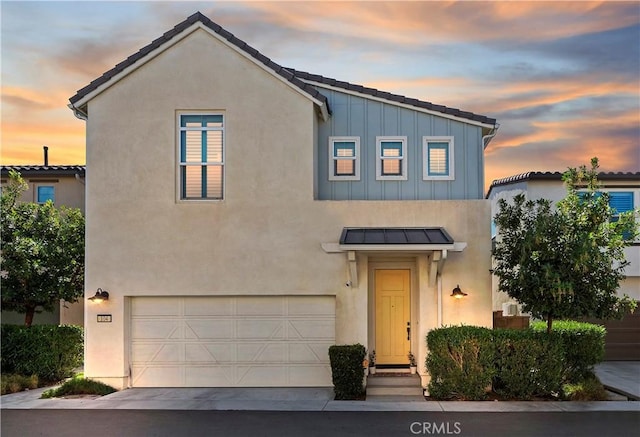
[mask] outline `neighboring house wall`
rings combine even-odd
[[[286,380],[265,378],[270,361],[220,367],[220,362],[199,366],[202,372],[226,371],[235,382],[238,372],[257,372],[263,379],[255,379],[257,385],[331,385],[326,352],[330,344],[362,343],[372,349],[371,315],[372,303],[371,274],[375,268],[398,268],[411,270],[411,348],[420,363],[425,363],[427,332],[441,324],[491,325],[489,202],[478,197],[478,189],[459,188],[471,200],[321,201],[319,185],[325,185],[328,169],[317,164],[328,148],[326,125],[318,119],[316,103],[204,29],[197,29],[87,101],[87,179],[86,288],[109,290],[109,301],[86,306],[85,374],[120,388],[138,384],[162,385],[199,384],[181,374],[154,376],[153,359],[167,353],[180,359],[207,360],[224,355],[230,364],[255,343],[223,342],[215,335],[260,337],[253,323],[270,315],[278,324],[283,313],[318,319],[328,334],[316,341],[314,353],[324,369],[300,379]],[[178,118],[182,111],[211,112],[224,115],[224,200],[182,200],[179,194],[180,179]],[[445,227],[455,241],[468,243],[464,252],[450,252],[445,260],[435,264],[433,251],[397,253],[363,252],[356,255],[357,284],[351,284],[346,253],[327,253],[321,244],[337,242],[344,227]],[[477,130],[461,128],[460,161],[464,160],[465,137],[473,135],[477,154],[483,149]],[[194,352],[184,339],[197,339],[211,335],[210,350]],[[469,294],[465,300],[448,297],[458,283]],[[461,182],[467,169],[474,180],[481,177],[481,169],[468,169],[459,161]],[[272,336],[294,335],[295,326],[290,324]],[[444,266],[440,281],[435,281],[434,265]],[[97,322],[98,314],[111,314],[110,323]],[[311,339],[313,330],[298,334]],[[443,122],[454,132],[453,123]],[[340,110],[332,118],[338,123]],[[470,165],[481,165],[475,157]]]
[[[28,185],[27,190],[23,192],[20,201],[25,202],[44,203],[48,198],[52,198],[54,205],[80,209],[84,215],[85,209],[85,191],[84,184],[85,170],[84,166],[52,166],[27,165],[23,166],[2,166],[1,173],[2,177],[1,182],[3,187],[7,182],[10,169],[20,173],[22,177]],[[79,301],[74,303],[63,301],[51,312],[36,313],[33,320],[33,324],[61,324],[84,325],[84,308],[82,296]],[[2,311],[2,323],[17,324],[24,324],[24,314],[19,314],[12,312]]]
[[[492,182],[487,198],[491,201],[492,218],[498,211],[498,200],[503,199],[509,202],[518,194],[524,194],[527,199],[535,200],[543,198],[556,202],[566,197],[566,188],[562,182],[560,173],[528,173]],[[604,173],[599,176],[602,186],[601,191],[612,192],[628,192],[633,193],[633,204],[634,208],[640,207],[640,173],[615,174],[609,173]],[[618,291],[619,295],[626,294],[635,299],[640,301],[640,242],[636,241],[633,245],[625,249],[625,258],[630,262],[629,266],[625,269],[626,279],[621,282]],[[498,279],[494,276],[492,284],[494,299],[493,306],[494,310],[502,310],[502,304],[513,301],[505,292],[498,291]]]
[[[389,102],[385,103],[316,85],[317,89],[327,96],[333,115],[328,121],[319,124],[318,177],[318,199],[323,200],[455,200],[483,198],[483,152],[481,127],[398,106]],[[406,136],[406,180],[378,180],[376,168],[377,161],[376,138],[381,137],[399,137]],[[356,180],[329,180],[327,176],[330,165],[330,137],[356,137],[360,142],[358,162],[360,174]],[[424,137],[450,138],[453,155],[451,172],[453,176],[451,180],[424,180],[425,163],[424,150]]]

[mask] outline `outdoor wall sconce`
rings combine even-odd
[[[94,303],[100,303],[109,299],[109,294],[107,291],[103,291],[101,288],[98,288],[96,293],[93,297],[87,298]]]
[[[468,295],[468,294],[464,292],[460,289],[459,285],[457,285],[452,291],[452,292],[451,296],[454,297],[458,299],[462,298]]]

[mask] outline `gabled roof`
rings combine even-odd
[[[116,81],[127,69],[134,68],[145,62],[145,58],[155,51],[162,48],[195,24],[199,23],[226,41],[232,46],[313,100],[319,107],[323,115],[327,115],[331,113],[327,98],[311,84],[314,83],[337,88],[387,101],[393,104],[407,105],[424,111],[442,114],[454,118],[466,120],[492,128],[497,127],[495,119],[465,111],[411,98],[318,75],[283,67],[276,63],[199,12],[196,12],[170,30],[81,89],[69,99],[71,109],[79,116],[86,115],[86,104],[92,94]]]
[[[531,180],[554,180],[561,181],[562,179],[563,172],[543,172],[533,171],[510,176],[492,181],[486,197],[488,198],[493,188]],[[600,172],[598,175],[598,181],[640,181],[640,172]]]
[[[317,101],[320,106],[324,106],[326,111],[330,113],[327,98],[312,86],[303,82],[289,71],[262,54],[257,50],[227,31],[200,12],[196,12],[167,32],[123,61],[78,91],[69,100],[74,111],[78,110],[77,103],[82,107],[83,100],[91,93],[111,81],[119,74],[128,68],[133,66],[154,51],[170,41],[195,24],[200,23],[207,28],[250,57],[256,62],[264,66],[273,73],[300,90],[304,94]]]
[[[433,104],[433,103],[378,90],[374,88],[365,87],[361,85],[354,84],[319,75],[292,69],[289,69],[296,77],[309,82],[325,85],[368,96],[379,98],[394,103],[399,103],[426,110],[432,112],[436,112],[471,121],[494,126],[496,125],[496,119],[480,115],[454,108]]]
[[[85,175],[86,166],[78,165],[57,165],[52,166],[34,165],[9,165],[9,166],[0,166],[0,175],[3,177],[8,177],[10,171],[14,170],[21,174],[24,177],[47,176],[74,176],[77,174],[81,176]]]

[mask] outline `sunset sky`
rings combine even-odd
[[[49,145],[50,164],[84,164],[85,124],[67,108],[68,98],[85,85],[198,10],[281,65],[497,118],[500,130],[486,150],[486,189],[493,179],[529,171],[559,171],[588,162],[592,156],[599,156],[603,171],[640,171],[640,3],[634,2],[330,2],[1,2],[2,165],[42,163],[42,145]]]

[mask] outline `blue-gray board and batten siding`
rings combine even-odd
[[[482,136],[481,127],[405,108],[328,89],[317,87],[327,97],[333,112],[329,120],[318,125],[317,175],[318,176],[318,200],[450,200],[483,199],[484,171]],[[328,181],[329,169],[328,142],[330,136],[359,136],[361,158],[360,181]],[[376,136],[407,136],[407,181],[376,181]],[[423,181],[423,136],[454,136],[454,158],[455,180]]]

